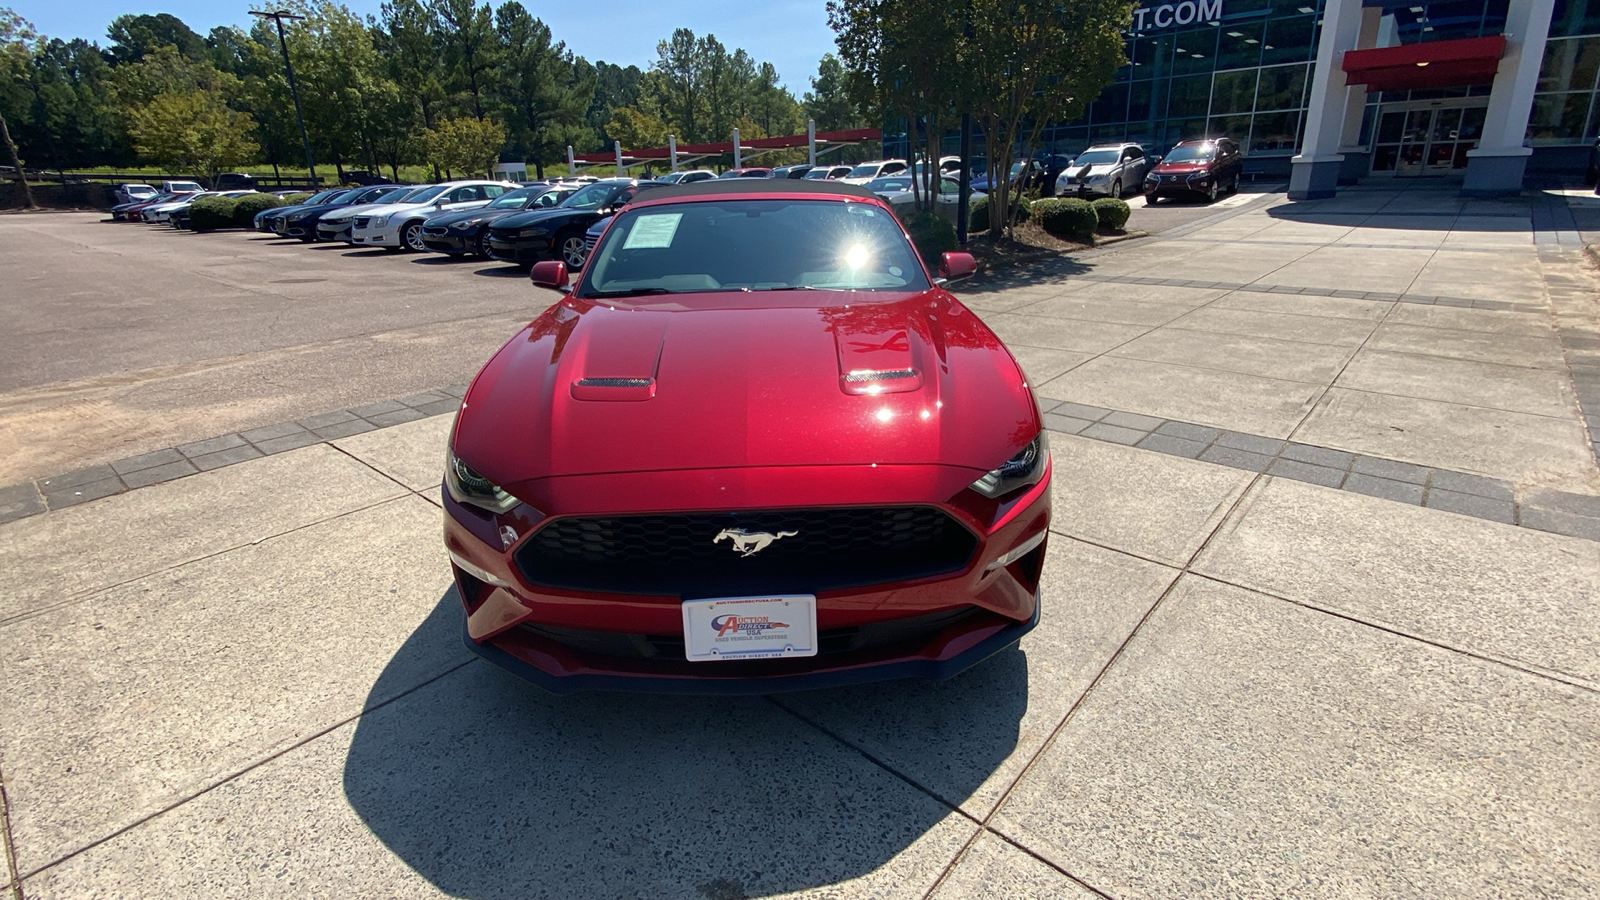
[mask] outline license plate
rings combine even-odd
[[[704,661],[815,656],[817,652],[815,599],[814,595],[782,595],[776,596],[725,598],[685,601],[682,606],[686,658],[690,661]]]

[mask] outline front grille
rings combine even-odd
[[[586,235],[585,244],[585,252],[592,252],[597,245],[601,235],[595,234]]]
[[[491,239],[507,242],[514,241],[517,237],[519,233],[515,230],[508,230],[496,228],[491,228],[490,233]]]
[[[282,230],[286,224],[286,217],[282,216],[271,217],[269,221],[269,227],[273,230]]]
[[[366,228],[371,220],[371,217],[355,217],[353,223],[353,227],[358,228]]]
[[[530,537],[515,553],[516,563],[529,582],[554,588],[612,593],[705,597],[782,593],[814,593],[951,574],[966,568],[978,543],[975,536],[943,511],[930,507],[868,507],[609,517],[579,517],[555,520]],[[748,555],[735,548],[756,543],[728,536],[713,541],[726,530],[784,535]]]
[[[856,651],[873,650],[896,645],[905,645],[909,649],[923,644],[940,631],[969,617],[977,611],[976,607],[967,606],[923,615],[863,625],[820,630],[818,634],[818,657],[827,657]],[[618,633],[523,623],[520,629],[581,652],[612,657],[676,660],[683,660],[686,656],[682,634]]]
[[[443,236],[448,234],[448,228],[441,226],[426,226],[422,229],[424,234],[436,236]]]

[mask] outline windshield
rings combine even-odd
[[[532,187],[518,189],[510,191],[488,204],[487,208],[521,208],[529,198],[546,192],[548,188],[541,186],[536,188]]]
[[[1073,165],[1080,166],[1112,164],[1117,162],[1120,156],[1120,151],[1115,149],[1085,151],[1073,160]]]
[[[809,172],[803,176],[803,180],[827,180],[830,176],[829,170],[823,169],[817,169]]]
[[[902,192],[912,190],[911,178],[887,177],[873,180],[864,185],[867,189],[877,193]]]
[[[375,196],[368,202],[381,203],[395,202],[405,197],[416,189],[414,186],[405,186],[390,189]]]
[[[859,165],[853,168],[846,177],[868,178],[877,176],[881,168],[881,164],[874,163],[870,164]]]
[[[561,204],[560,208],[590,210],[597,209],[607,204],[616,187],[615,185],[596,183],[583,187]]]
[[[1212,160],[1215,152],[1214,145],[1207,144],[1199,145],[1181,145],[1173,148],[1163,161],[1168,162],[1203,162]]]
[[[586,269],[579,297],[600,297],[638,294],[821,289],[875,291],[920,291],[929,288],[925,273],[897,221],[880,207],[855,202],[759,199],[684,203],[627,210],[620,214],[592,256],[592,264]]]
[[[306,205],[318,204],[326,202],[339,195],[345,193],[344,189],[321,191],[304,201]]]
[[[367,188],[357,188],[337,195],[328,201],[330,203],[346,203],[351,202],[358,198]]]
[[[420,203],[432,201],[449,189],[447,185],[432,185],[422,187],[403,197],[401,202],[410,203]]]

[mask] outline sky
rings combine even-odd
[[[757,60],[775,64],[783,82],[798,99],[807,90],[821,55],[834,50],[833,33],[827,24],[825,0],[763,0],[753,3],[732,3],[727,0],[680,0],[671,4],[641,0],[585,0],[581,2],[551,3],[521,0],[531,13],[545,22],[572,51],[591,60],[645,67],[656,58],[655,45],[678,27],[688,27],[698,35],[713,34],[730,50],[741,46]],[[66,39],[79,37],[107,45],[106,29],[112,19],[124,13],[172,13],[202,35],[217,25],[249,26],[249,9],[266,7],[239,0],[0,0],[34,25],[43,36]],[[378,15],[381,0],[343,0],[358,15]]]

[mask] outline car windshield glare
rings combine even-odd
[[[410,203],[421,203],[430,201],[443,194],[449,188],[444,185],[431,185],[422,187],[403,198],[403,202]]]
[[[1205,145],[1176,146],[1165,158],[1163,162],[1206,162],[1213,159],[1215,152],[1214,145]]]
[[[1074,165],[1078,166],[1111,164],[1118,161],[1121,152],[1115,149],[1085,151],[1074,160]]]
[[[488,208],[521,208],[528,199],[545,192],[546,188],[523,188],[510,191],[488,204]]]
[[[880,164],[869,164],[857,166],[851,170],[847,177],[873,177],[877,175],[882,167]]]
[[[596,184],[586,185],[561,204],[561,208],[590,210],[598,209],[607,204],[615,188],[612,184]]]
[[[907,178],[878,178],[865,185],[867,189],[878,193],[911,191],[911,181]]]
[[[893,215],[875,205],[834,200],[727,199],[635,208],[620,213],[595,251],[580,286],[579,297],[601,297],[637,294],[793,290],[920,291],[929,287],[925,272]]]
[[[364,188],[357,188],[337,195],[329,200],[330,203],[334,203],[349,202],[354,200],[362,194],[366,189]]]

